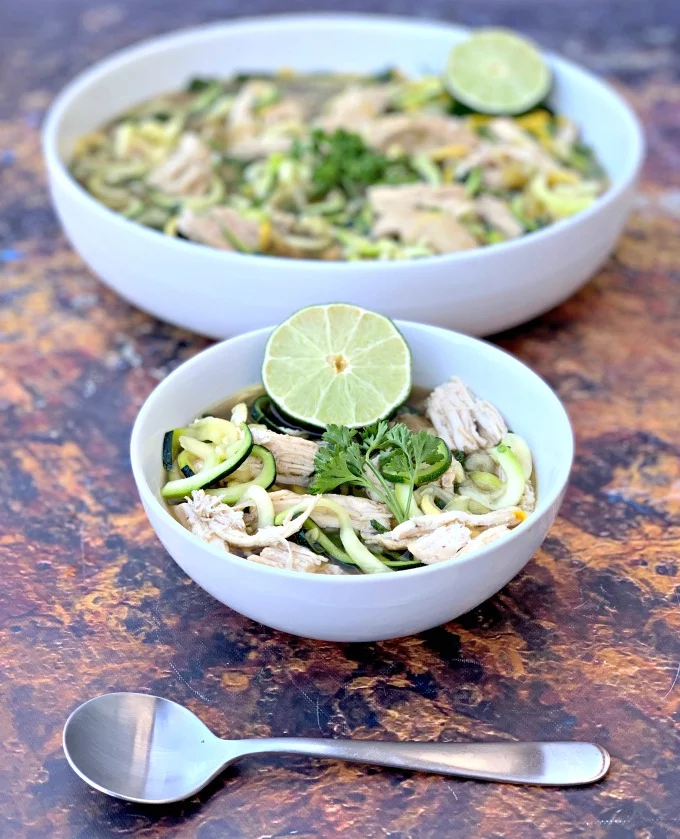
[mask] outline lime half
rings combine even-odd
[[[451,96],[479,113],[515,115],[531,109],[545,98],[551,88],[551,74],[537,47],[530,41],[509,30],[501,29],[482,29],[454,47],[450,54],[445,71],[445,82]]]
[[[337,303],[307,307],[297,312],[273,331],[266,346],[262,372],[263,385],[272,400],[287,414],[298,421],[318,426],[334,424],[356,427],[368,425],[387,416],[407,398],[411,388],[411,357],[408,345],[393,323],[388,318],[352,305]]]

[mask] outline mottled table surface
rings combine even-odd
[[[680,391],[680,45],[674,25],[680,22],[680,6],[667,0],[481,0],[369,3],[353,0],[348,7],[453,19],[475,24],[493,21],[514,25],[612,79],[641,116],[647,129],[650,151],[639,204],[615,255],[593,281],[567,304],[497,340],[546,377],[568,406],[578,438],[576,466],[562,514],[544,545],[521,575],[487,603],[457,621],[414,638],[368,645],[337,645],[296,639],[255,624],[220,605],[187,579],[155,540],[138,501],[128,464],[128,434],[137,409],[156,381],[206,342],[148,318],[105,291],[70,250],[50,210],[39,150],[39,126],[45,107],[61,84],[94,59],[146,35],[228,14],[238,4],[213,0],[169,3],[14,0],[0,5],[0,398],[5,491],[0,511],[0,837],[176,837],[225,838],[322,837],[439,839],[443,837],[665,837],[680,834],[680,611],[678,414]],[[595,739],[614,754],[611,775],[597,786],[566,791],[490,785],[299,759],[247,761],[186,805],[149,809],[110,800],[86,787],[68,768],[60,746],[63,719],[83,699],[109,690],[150,690],[187,704],[220,734],[247,737],[275,734],[464,740],[478,738]],[[258,0],[249,12],[282,11],[279,0]]]

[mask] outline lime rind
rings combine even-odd
[[[298,421],[317,426],[325,426],[331,423],[360,428],[389,415],[406,400],[411,389],[411,356],[407,343],[394,324],[382,315],[346,303],[307,307],[299,311],[273,331],[266,345],[262,373],[263,384],[271,399],[287,414]]]
[[[449,56],[445,74],[445,81],[451,95],[463,104],[478,112],[495,115],[516,115],[529,110],[544,100],[550,91],[552,80],[551,73],[538,48],[529,40],[509,30],[501,29],[484,29],[476,32],[469,38],[454,47]]]

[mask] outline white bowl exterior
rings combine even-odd
[[[543,381],[516,360],[496,348],[455,333],[414,324],[400,323],[414,355],[414,382],[429,388],[457,373],[485,398],[501,406],[512,428],[526,438],[534,454],[539,490],[538,510],[508,538],[470,556],[428,568],[388,575],[332,577],[271,569],[219,551],[190,534],[168,512],[159,496],[163,476],[160,455],[163,432],[182,424],[232,393],[257,381],[267,330],[259,331],[216,345],[181,366],[156,388],[143,407],[133,429],[131,455],[134,475],[148,518],[168,552],[191,578],[224,604],[261,623],[297,635],[329,641],[371,641],[413,634],[449,621],[478,605],[505,585],[526,564],[544,538],[557,513],[565,488],[574,447],[569,421],[558,399]]]
[[[158,317],[212,337],[223,337],[281,320],[299,307],[338,298],[380,311],[393,318],[405,317],[458,329],[469,334],[489,334],[525,321],[567,298],[597,269],[614,247],[631,207],[644,145],[639,124],[627,106],[607,85],[562,59],[550,59],[555,75],[554,105],[577,121],[612,177],[612,188],[592,209],[531,236],[491,248],[405,263],[320,263],[229,254],[165,237],[128,221],[97,203],[75,183],[63,166],[79,136],[143,99],[183,85],[190,75],[210,74],[223,75],[246,68],[273,70],[289,64],[303,71],[326,68],[371,71],[395,64],[413,74],[439,71],[452,44],[466,35],[462,28],[395,18],[348,15],[303,15],[249,20],[191,30],[155,40],[126,51],[97,66],[69,86],[54,105],[44,131],[44,147],[53,201],[70,241],[94,272],[129,301]]]

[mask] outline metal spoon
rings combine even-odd
[[[80,777],[97,790],[128,801],[159,804],[184,800],[198,792],[235,760],[252,755],[282,753],[314,756],[491,781],[558,786],[582,785],[600,780],[608,771],[611,758],[605,749],[595,744],[575,742],[530,743],[508,742],[471,744],[398,742],[300,738],[220,740],[189,710],[171,701],[154,696],[135,693],[112,693],[95,698],[78,707],[67,720],[63,736],[63,746],[69,764]]]

